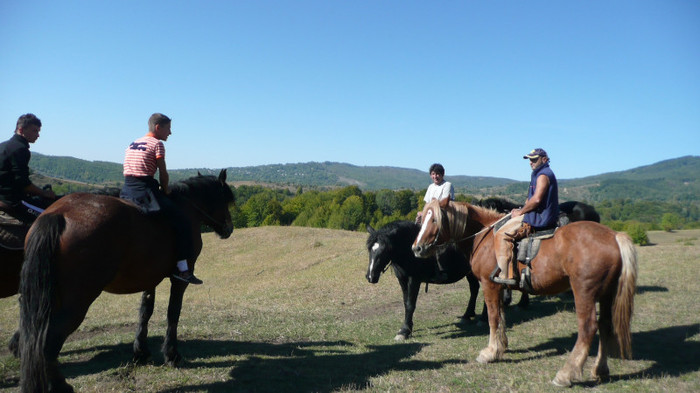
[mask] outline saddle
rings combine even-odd
[[[22,250],[24,247],[24,241],[27,233],[31,225],[31,223],[24,222],[12,216],[5,212],[0,211],[0,247],[10,250]]]
[[[537,254],[539,250],[541,241],[553,237],[558,227],[555,228],[534,232],[522,239],[516,244],[517,252],[517,261],[529,266],[531,261]]]
[[[515,244],[515,251],[514,253],[517,257],[513,264],[514,277],[520,277],[519,284],[520,289],[532,295],[533,291],[531,284],[531,262],[536,256],[539,250],[541,241],[548,239],[553,237],[558,228],[567,225],[570,221],[569,217],[563,212],[559,217],[556,227],[549,229],[538,231],[532,233]],[[517,261],[526,266],[518,273],[518,266]]]

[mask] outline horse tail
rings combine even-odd
[[[20,277],[20,327],[21,391],[25,392],[48,391],[49,379],[47,373],[46,343],[51,312],[54,283],[52,261],[54,253],[59,247],[60,238],[66,226],[65,218],[61,215],[53,214],[47,214],[39,217],[35,222],[27,238],[25,248],[25,258]]]
[[[625,233],[620,232],[616,234],[616,238],[620,251],[622,263],[621,273],[618,282],[617,294],[616,294],[613,305],[613,325],[615,334],[617,338],[620,351],[621,358],[631,358],[632,354],[631,345],[631,332],[630,325],[634,304],[634,296],[636,291],[637,269],[638,271],[637,254],[632,239]]]

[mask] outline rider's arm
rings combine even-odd
[[[55,193],[51,190],[43,190],[39,188],[33,184],[29,184],[22,190],[27,194],[34,195],[49,199],[55,199],[56,197]]]
[[[159,175],[159,182],[162,189],[165,194],[169,194],[170,190],[169,189],[169,178],[164,157],[156,158],[156,164],[158,169]]]
[[[519,209],[514,209],[512,212],[512,217],[516,217],[527,213],[536,209],[544,198],[546,194],[550,184],[549,179],[546,175],[540,175],[537,179],[535,192],[531,198],[529,198],[523,207]]]

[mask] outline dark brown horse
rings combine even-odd
[[[569,289],[573,289],[578,325],[578,339],[564,367],[560,369],[552,382],[560,386],[570,386],[572,382],[582,378],[584,364],[588,356],[590,346],[597,330],[600,335],[598,354],[592,372],[594,379],[609,376],[607,357],[618,350],[622,358],[631,356],[631,338],[630,323],[636,286],[637,266],[636,251],[630,237],[594,222],[580,221],[558,228],[553,238],[542,241],[539,253],[531,262],[531,282],[534,294],[557,294]],[[492,224],[501,219],[505,214],[464,203],[435,200],[425,206],[423,213],[423,225],[412,247],[416,256],[425,257],[433,254],[439,245],[454,241],[459,247],[473,240],[471,259],[472,271],[482,284],[489,317],[490,334],[488,346],[482,350],[477,359],[481,364],[501,360],[507,347],[505,314],[500,297],[501,286],[492,282],[488,277],[497,264],[494,250]],[[599,319],[596,318],[596,301],[600,304]],[[520,263],[519,271],[526,267]]]
[[[139,324],[134,345],[134,356],[137,360],[146,358],[150,354],[146,343],[149,320],[153,310],[156,286],[173,272],[175,264],[174,232],[163,217],[145,215],[134,205],[114,197],[79,193],[66,196],[49,207],[33,224],[26,239],[25,258],[20,280],[20,314],[21,388],[23,392],[50,391],[73,391],[60,372],[57,357],[66,339],[82,322],[89,307],[102,291],[118,294],[143,292]],[[226,171],[221,171],[218,178],[214,176],[198,176],[172,185],[171,198],[191,221],[195,255],[188,263],[192,269],[202,247],[201,224],[209,225],[222,238],[229,238],[233,228],[228,206],[234,201],[233,193],[226,183]],[[171,278],[171,291],[167,315],[168,325],[163,347],[166,363],[174,365],[180,358],[177,348],[177,328],[184,292],[188,284]]]
[[[18,291],[19,285],[19,277],[23,259],[23,249],[10,249],[0,246],[0,298],[3,298],[15,295]]]
[[[24,240],[30,224],[25,224],[4,212],[0,216],[0,230],[3,232],[0,240],[0,298],[4,298],[12,296],[18,293],[20,278],[20,274],[24,257]],[[38,197],[30,197],[26,200],[33,205],[45,209],[54,201]],[[9,350],[16,356],[18,355],[19,332],[15,332],[8,346]],[[44,189],[52,189],[48,184]]]

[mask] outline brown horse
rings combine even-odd
[[[0,298],[10,297],[14,295],[18,292],[19,282],[19,277],[24,254],[22,249],[10,249],[0,246]],[[18,348],[19,332],[15,332],[8,345],[8,349],[15,355],[18,355]]]
[[[597,329],[600,334],[598,354],[592,372],[595,379],[609,376],[607,357],[618,349],[622,358],[631,356],[631,338],[630,323],[636,286],[637,264],[636,251],[630,237],[594,222],[580,221],[559,228],[552,239],[543,240],[538,254],[531,262],[531,282],[534,294],[557,294],[569,289],[573,289],[578,325],[578,338],[569,358],[552,382],[560,386],[570,386],[572,382],[582,379],[583,367]],[[503,218],[504,214],[465,203],[434,200],[425,206],[423,213],[423,225],[412,247],[416,256],[425,257],[433,254],[438,246],[451,242],[461,246],[473,238],[474,244],[471,257],[472,271],[482,284],[489,317],[490,334],[488,346],[480,352],[477,361],[481,363],[493,362],[501,359],[507,347],[505,314],[500,297],[501,285],[492,282],[488,277],[497,265],[494,249],[492,224]],[[600,303],[600,316],[596,324],[596,302]],[[519,271],[526,267],[520,263]]]
[[[163,217],[145,215],[131,203],[109,196],[79,193],[66,196],[49,207],[34,223],[27,236],[20,285],[20,316],[21,388],[23,392],[47,391],[60,392],[73,390],[60,373],[57,357],[66,339],[82,322],[89,307],[102,291],[118,294],[133,293],[143,291],[140,320],[134,344],[134,357],[138,360],[148,357],[149,353],[146,342],[149,320],[153,310],[156,286],[173,272],[175,264],[174,232]],[[229,238],[233,228],[228,206],[234,201],[233,193],[226,183],[226,173],[223,169],[218,176],[197,176],[172,185],[171,199],[191,221],[195,256],[187,262],[192,269],[202,247],[201,224],[209,225],[222,238]],[[184,292],[188,284],[171,278],[171,291],[167,315],[168,325],[163,347],[166,363],[174,365],[180,358],[177,348],[177,328]]]

